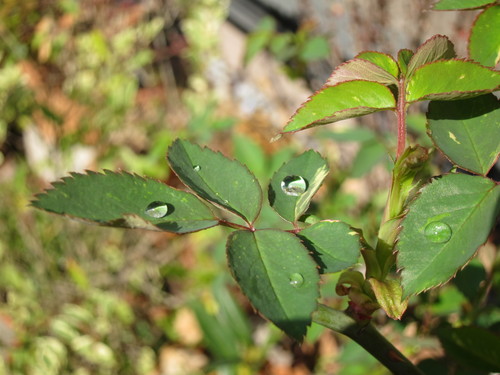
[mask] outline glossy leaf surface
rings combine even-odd
[[[204,199],[239,215],[249,222],[253,222],[259,214],[262,201],[262,193],[259,183],[247,167],[236,161],[228,158],[219,153],[184,140],[176,140],[170,147],[168,151],[168,160],[172,168],[184,184],[194,191],[197,195]]]
[[[397,79],[387,71],[370,61],[359,58],[355,58],[342,64],[335,69],[327,81],[326,85],[333,86],[339,83],[344,82],[358,80],[362,80],[380,83],[384,85],[390,85],[392,84],[397,85]]]
[[[344,222],[336,221],[321,221],[302,230],[298,235],[302,240],[305,246],[312,251],[312,255],[316,262],[319,266],[322,273],[334,273],[345,269],[355,264],[358,260],[362,247],[360,234]]]
[[[157,230],[163,230],[178,233],[191,232],[211,227],[218,223],[210,209],[193,195],[170,187],[158,181],[124,173],[116,173],[106,170],[104,174],[92,172],[85,174],[74,173],[69,177],[63,178],[61,182],[53,183],[54,188],[36,196],[36,200],[32,202],[33,206],[47,211],[82,219],[102,225],[117,227],[138,228]]]
[[[412,102],[424,100],[451,100],[476,96],[494,91],[500,84],[500,73],[492,70],[470,61],[456,60],[449,60],[447,61],[439,61],[425,65],[417,69],[408,81],[407,90],[407,101]]]
[[[422,44],[413,55],[408,63],[406,76],[410,77],[416,69],[424,65],[443,59],[450,59],[456,56],[453,45],[446,36],[439,35],[435,35]]]
[[[275,173],[272,178],[269,186],[268,195],[269,201],[274,210],[287,221],[294,222],[298,220],[306,211],[313,196],[319,188],[324,179],[328,173],[328,167],[326,161],[316,151],[311,150],[291,159],[280,167]]]
[[[471,9],[480,8],[487,5],[496,2],[491,0],[440,0],[434,4],[433,9],[436,10],[450,10]]]
[[[383,53],[372,51],[365,51],[357,55],[356,58],[366,60],[371,62],[378,66],[387,72],[394,77],[398,79],[399,72],[399,68],[397,63],[392,56]]]
[[[328,86],[319,91],[312,96],[298,109],[282,132],[289,132],[301,130],[310,127],[330,123],[344,119],[355,117],[383,110],[394,109],[396,105],[395,98],[389,89],[380,83],[365,81],[351,81],[338,84],[334,86]]]
[[[297,237],[290,233],[276,230],[262,230],[256,232],[244,231],[237,231],[232,233],[228,240],[227,249],[229,267],[243,292],[250,300],[253,306],[265,317],[275,324],[291,337],[301,340],[311,322],[311,314],[316,309],[319,292],[318,286],[319,278],[315,263]]]
[[[496,5],[488,8],[478,15],[472,29],[468,46],[470,58],[486,66],[495,67],[500,60],[500,5]]]
[[[437,147],[455,164],[469,171],[484,175],[489,171],[497,159],[500,152],[500,143],[499,139],[500,129],[500,103],[494,95],[490,94],[474,98],[455,101],[434,101],[430,103],[427,115],[428,123],[428,133]]]
[[[398,255],[397,263],[402,272],[403,299],[407,297],[446,282],[472,257],[480,245],[485,242],[496,220],[500,207],[500,187],[487,178],[462,174],[449,174],[436,179],[422,189],[416,199],[410,204],[408,213],[402,222],[402,228],[397,245]]]

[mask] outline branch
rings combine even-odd
[[[317,309],[313,314],[313,321],[324,326],[349,337],[355,341],[378,360],[382,364],[396,375],[425,375],[412,363],[383,336],[379,333],[373,325],[369,324],[365,326],[358,324],[355,320],[344,313],[321,304],[319,304]]]

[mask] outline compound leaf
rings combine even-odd
[[[361,80],[375,82],[385,85],[397,85],[398,81],[394,76],[383,68],[372,62],[361,58],[355,58],[340,65],[333,71],[326,84],[328,86],[333,86],[339,83],[348,81]]]
[[[413,102],[425,100],[453,100],[481,95],[496,90],[500,84],[500,73],[470,61],[456,60],[447,60],[445,61],[437,61],[417,68],[409,80],[407,86],[407,90],[406,97],[408,102]]]
[[[370,51],[366,51],[358,54],[355,58],[357,59],[361,59],[369,61],[381,68],[387,72],[395,78],[398,78],[399,72],[399,68],[397,63],[392,56],[380,52]]]
[[[478,15],[471,30],[470,40],[468,45],[469,55],[470,58],[486,66],[495,67],[500,59],[500,5],[496,5],[488,8]]]
[[[413,55],[408,63],[406,76],[410,77],[416,69],[424,65],[438,60],[454,58],[456,56],[453,45],[447,37],[442,35],[435,35],[422,44]]]
[[[324,179],[328,173],[328,167],[326,161],[316,151],[310,150],[298,156],[291,159],[280,167],[275,173],[272,178],[269,186],[268,195],[269,201],[274,210],[287,221],[294,222],[298,220],[306,211],[313,196],[319,188]]]
[[[397,263],[402,272],[403,299],[448,281],[474,254],[479,246],[485,242],[497,218],[500,207],[500,186],[487,178],[462,174],[449,174],[436,179],[422,189],[417,197],[409,207],[408,212],[402,223],[402,228],[397,245],[398,255]]]
[[[297,111],[290,120],[283,130],[283,132],[289,132],[301,130],[314,126],[330,123],[348,118],[356,117],[379,111],[395,108],[396,104],[394,96],[387,87],[377,82],[361,81],[349,81],[340,83],[334,86],[327,86],[310,97]]]
[[[438,148],[455,164],[469,171],[484,175],[489,171],[497,159],[500,152],[500,143],[498,137],[500,133],[500,101],[492,94],[469,99],[454,101],[431,101],[427,115],[429,135]]]
[[[109,171],[103,173],[89,172],[85,174],[74,173],[58,182],[53,183],[53,189],[49,189],[45,193],[37,195],[31,205],[50,212],[82,219],[102,225],[117,227],[140,228],[156,230],[163,230],[178,233],[191,232],[211,227],[218,223],[210,209],[192,194],[177,190],[158,181],[126,173],[117,173]]]
[[[309,255],[307,250],[296,236],[287,232],[276,230],[259,230],[254,232],[246,231],[237,231],[232,233],[228,240],[227,251],[229,266],[236,280],[244,293],[259,312],[290,336],[301,340],[311,322],[311,315],[318,305],[316,301],[319,296],[319,276],[315,263]]]
[[[247,167],[235,160],[231,160],[219,153],[184,140],[177,139],[170,147],[168,151],[168,160],[172,168],[184,184],[194,191],[200,197],[210,202],[226,209],[242,217],[249,222],[253,222],[259,214],[262,202],[262,191],[257,180]]]
[[[359,258],[361,250],[363,247],[360,234],[346,223],[338,221],[321,221],[302,230],[298,235],[302,240],[304,244],[311,252],[322,273],[334,273],[345,269],[355,264]]]

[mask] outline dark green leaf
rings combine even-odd
[[[496,3],[492,0],[440,0],[434,4],[433,9],[436,10],[457,10],[474,9],[483,7],[489,4]]]
[[[319,266],[322,273],[334,273],[345,269],[353,265],[357,262],[362,246],[360,234],[347,224],[339,221],[321,221],[302,230],[298,235],[302,239],[305,246],[312,251],[312,255]]]
[[[246,167],[237,161],[229,159],[217,152],[199,146],[184,140],[176,140],[170,147],[168,151],[168,160],[172,168],[182,181],[186,185],[202,198],[239,215],[249,222],[253,222],[259,213],[262,202],[262,192],[258,181]]]
[[[54,188],[47,191],[43,194],[38,195],[32,203],[35,207],[59,214],[66,215],[94,222],[101,225],[120,227],[162,230],[178,233],[191,232],[211,227],[218,223],[210,209],[193,195],[170,187],[158,181],[150,179],[145,179],[135,175],[106,171],[102,174],[93,172],[86,174],[74,173],[69,177],[62,178],[62,182],[53,183]]]
[[[402,222],[402,228],[397,245],[398,255],[397,265],[402,271],[401,275],[405,298],[446,282],[473,256],[479,246],[485,242],[497,218],[500,207],[500,186],[486,178],[461,174],[449,174],[436,179],[422,189],[417,197],[409,206],[408,213]]]
[[[455,164],[464,169],[483,175],[487,174],[497,159],[500,152],[500,143],[498,137],[500,133],[500,103],[495,95],[491,94],[469,99],[444,102],[431,102],[427,113],[428,123],[428,133],[438,148]]]
[[[417,69],[409,80],[407,87],[407,92],[406,97],[408,102],[413,102],[425,100],[452,100],[476,96],[491,92],[497,89],[500,84],[500,73],[470,61],[456,60],[448,60],[446,61],[439,61],[425,65]]]
[[[283,132],[289,132],[301,130],[310,127],[330,123],[344,119],[355,117],[383,110],[394,109],[396,105],[395,98],[389,89],[385,86],[376,82],[362,81],[351,81],[347,82],[343,82],[334,86],[328,86],[311,96],[297,111],[285,127]]]
[[[496,5],[488,8],[478,15],[472,28],[468,46],[470,58],[486,66],[495,67],[500,59],[500,5]]]
[[[269,202],[276,212],[285,219],[291,222],[297,221],[306,211],[312,198],[328,173],[328,167],[326,161],[316,152],[310,150],[290,160],[274,173],[270,183],[268,193]]]
[[[456,56],[453,45],[446,36],[439,35],[435,35],[422,44],[413,55],[408,63],[406,76],[409,77],[413,74],[415,70],[427,64],[444,59],[450,59]]]
[[[383,53],[371,51],[367,51],[359,54],[354,58],[359,59],[363,59],[371,62],[378,66],[387,72],[394,77],[398,79],[399,73],[399,68],[397,63],[392,56]]]
[[[397,85],[398,81],[392,74],[370,61],[360,58],[355,58],[342,64],[335,69],[327,81],[326,85],[330,86],[334,86],[342,82],[359,80],[375,82],[388,86],[393,84]]]
[[[227,248],[229,267],[244,293],[260,313],[292,337],[301,340],[311,322],[311,314],[316,309],[319,292],[318,284],[319,277],[316,265],[309,255],[307,250],[296,236],[290,233],[276,230],[263,230],[255,232],[243,231],[236,231],[229,236]]]
[[[496,335],[482,328],[469,326],[464,326],[457,328],[446,328],[438,331],[438,336],[447,354],[451,356],[458,362],[468,367],[491,372],[500,372],[500,356],[498,355],[500,346],[500,338]]]
[[[398,63],[401,73],[405,76],[407,75],[408,65],[414,53],[412,50],[407,49],[403,49],[398,52]]]

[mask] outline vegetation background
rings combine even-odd
[[[447,34],[464,57],[467,34],[476,12],[429,12],[430,1],[368,0],[225,1],[211,0],[44,0],[2,0],[0,10],[0,374],[99,374],[181,375],[186,374],[387,374],[386,370],[356,344],[313,324],[303,345],[296,344],[258,316],[236,288],[227,271],[224,249],[225,228],[217,228],[185,236],[94,227],[38,212],[29,206],[30,199],[53,181],[71,171],[121,169],[163,180],[174,186],[182,186],[165,162],[165,151],[174,138],[183,137],[213,147],[244,162],[262,182],[290,156],[306,147],[318,150],[329,159],[331,172],[312,209],[321,218],[341,219],[365,228],[365,236],[374,236],[390,182],[385,149],[394,146],[394,119],[385,113],[343,122],[269,143],[302,101],[321,85],[335,66],[364,50],[376,50],[392,54],[403,48],[415,48],[434,33]],[[476,287],[489,274],[493,290],[479,321],[486,327],[499,327],[497,251],[492,242],[483,247],[478,256],[447,286],[415,298],[401,322],[389,322],[382,314],[375,316],[384,334],[421,367],[442,375],[443,348],[433,332],[437,326],[471,318],[477,301]],[[408,120],[414,138],[426,143],[424,118],[417,108]],[[344,302],[334,294],[335,274],[322,284],[322,298],[341,308]],[[448,163],[435,154],[436,168],[449,169]],[[270,210],[263,213],[270,225],[276,225],[277,219]],[[456,374],[478,374],[458,368]]]

